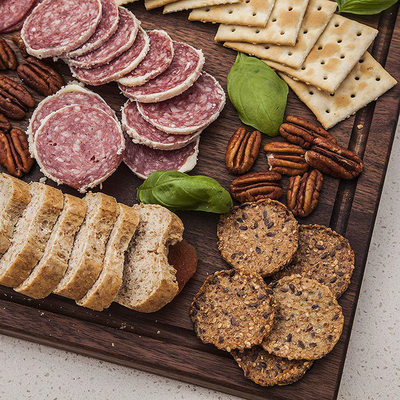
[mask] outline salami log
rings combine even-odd
[[[125,141],[119,123],[103,111],[93,107],[77,105],[71,105],[63,108],[47,116],[43,121],[36,133],[34,144],[36,159],[43,173],[49,178],[60,184],[66,184],[82,192],[97,185],[103,181],[115,171],[122,160],[125,147]]]
[[[166,70],[155,78],[140,86],[130,87],[119,84],[119,86],[123,94],[130,99],[145,103],[153,103],[163,101],[179,95],[189,88],[199,77],[204,63],[204,57],[201,51],[194,48],[184,43],[177,42],[173,42],[174,52],[174,56],[172,62]]]
[[[213,122],[219,115],[225,104],[225,94],[222,88],[215,78],[208,74],[203,72],[197,81],[186,91],[180,95],[171,99],[162,102],[149,104],[141,103],[137,103],[138,110],[145,120],[160,130],[172,134],[190,134],[203,129]]]
[[[34,4],[34,0],[2,0],[0,3],[0,33],[7,32],[9,28],[10,28],[19,23],[30,10]]]

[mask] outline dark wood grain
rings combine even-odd
[[[342,181],[326,177],[319,205],[314,213],[299,222],[321,224],[331,227],[348,238],[356,253],[356,267],[350,287],[340,300],[345,316],[345,327],[341,338],[334,350],[324,359],[318,360],[302,380],[290,386],[263,388],[244,378],[242,372],[228,354],[200,342],[194,334],[188,314],[191,300],[209,273],[228,267],[221,258],[216,246],[216,233],[217,215],[191,212],[178,212],[186,227],[184,236],[199,252],[199,270],[176,299],[156,314],[139,314],[114,303],[107,311],[96,312],[76,306],[74,302],[54,295],[42,300],[33,300],[4,287],[0,287],[0,332],[6,334],[174,378],[250,399],[334,399],[337,395],[370,241],[395,131],[399,108],[400,87],[396,86],[378,100],[332,129],[340,144],[348,146],[364,158],[365,170],[357,181]],[[128,7],[137,15],[145,29],[164,29],[176,40],[184,41],[203,50],[206,58],[205,70],[215,76],[226,90],[226,76],[235,59],[236,53],[212,41],[218,26],[210,24],[192,23],[187,20],[188,13],[183,12],[164,16],[160,9],[148,13],[141,4],[133,4]],[[220,117],[202,135],[199,161],[193,173],[212,176],[227,188],[234,177],[226,171],[223,160],[228,139],[241,124],[229,100]],[[400,27],[397,4],[379,16],[359,17],[358,20],[381,30],[371,50],[373,55],[399,81]],[[142,183],[122,164],[114,175],[104,182],[102,191],[129,205],[135,204],[136,188]],[[125,100],[114,83],[92,89],[102,96],[118,113]],[[287,112],[301,115],[315,121],[315,116],[290,92]],[[27,182],[39,180],[42,176],[36,167],[24,178]],[[68,82],[72,80],[67,67],[61,61],[55,64]],[[253,170],[260,171],[266,168],[265,154],[261,154]],[[64,192],[82,196],[71,188],[60,187]],[[13,124],[25,130],[27,119]],[[15,72],[5,72],[7,76],[16,77]],[[11,35],[2,35],[11,43]],[[263,137],[263,145],[271,139]],[[43,97],[35,95],[39,102]]]

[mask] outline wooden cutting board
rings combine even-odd
[[[200,342],[194,334],[188,313],[191,300],[209,274],[227,267],[216,248],[216,227],[218,215],[197,212],[178,212],[185,225],[185,239],[196,247],[199,258],[198,272],[175,300],[157,313],[140,314],[115,304],[103,312],[94,312],[77,306],[72,301],[53,295],[43,300],[33,300],[0,286],[0,333],[37,342],[207,387],[250,399],[336,399],[338,390],[370,241],[396,126],[399,110],[400,84],[379,99],[331,130],[341,145],[348,146],[364,158],[365,170],[357,180],[341,181],[326,177],[318,208],[309,218],[301,219],[299,223],[314,223],[329,226],[349,239],[356,256],[356,266],[350,287],[339,301],[345,316],[345,327],[340,340],[329,356],[317,361],[303,379],[291,386],[264,388],[246,379],[230,355]],[[226,77],[237,53],[212,42],[218,26],[187,21],[188,12],[163,15],[160,9],[148,13],[140,3],[127,6],[142,22],[144,29],[165,29],[174,40],[181,40],[203,50],[206,58],[205,70],[215,76],[226,90]],[[224,155],[228,139],[241,124],[229,100],[220,118],[204,131],[201,138],[199,163],[192,173],[215,177],[226,189],[234,178],[225,168]],[[400,22],[397,4],[379,16],[353,18],[379,29],[379,34],[372,47],[372,54],[396,79],[400,80],[399,62],[400,56]],[[116,197],[120,202],[131,205],[136,202],[136,189],[141,183],[124,164],[103,185],[102,192]],[[118,113],[125,100],[114,83],[94,88]],[[287,113],[300,115],[315,121],[314,115],[290,92]],[[253,170],[260,171],[267,168],[265,155],[262,151]],[[37,166],[24,179],[28,182],[38,180],[42,177]],[[72,79],[67,67],[59,61],[57,68],[68,82]],[[28,119],[13,124],[23,129],[27,127]],[[76,191],[67,187],[60,187],[64,192],[79,195]],[[9,77],[16,77],[15,72],[5,72]],[[263,145],[272,139],[264,136]],[[2,35],[11,43],[11,35]],[[43,98],[36,95],[37,102]]]

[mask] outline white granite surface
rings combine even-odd
[[[396,400],[400,399],[400,347],[399,343],[400,301],[399,291],[400,279],[400,131],[398,127],[374,232],[360,296],[339,394],[341,400],[391,399]],[[85,399],[89,400],[118,399],[175,400],[179,399],[230,400],[236,398],[221,393],[108,363],[44,346],[0,335],[0,399]]]

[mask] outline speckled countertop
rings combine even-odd
[[[400,320],[400,211],[400,128],[398,127],[371,244],[339,393],[339,400],[391,399],[396,400],[400,399],[400,342],[398,335]],[[208,400],[215,399],[227,400],[235,397],[188,384],[44,346],[0,335],[0,399],[85,399],[89,400],[110,399],[144,399],[149,400],[204,399]]]

